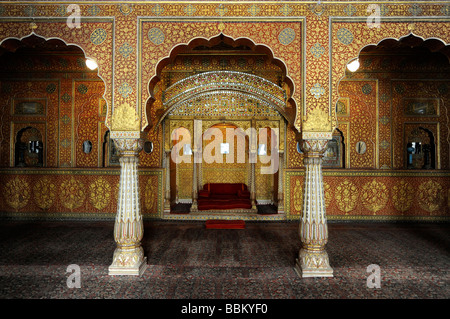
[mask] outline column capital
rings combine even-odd
[[[112,137],[115,144],[119,152],[122,156],[137,156],[139,152],[143,149],[143,147],[145,140],[141,138],[116,137]]]
[[[326,150],[327,149],[328,139],[307,139],[309,140],[304,140],[303,139],[301,148],[304,153],[306,154],[306,157],[322,157]]]
[[[332,131],[326,132],[318,132],[310,131],[312,132],[304,131],[302,133],[302,139],[307,140],[331,140],[332,138],[333,133]]]

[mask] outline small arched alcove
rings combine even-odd
[[[15,139],[14,150],[15,157],[14,160],[14,167],[44,167],[44,149],[43,137],[40,131],[33,127],[29,126],[20,130],[17,134]]]
[[[336,106],[336,111],[339,127],[348,143],[347,148],[349,162],[347,167],[356,168],[405,169],[450,169],[450,152],[448,106],[450,102],[450,46],[436,38],[424,39],[413,34],[397,39],[385,39],[376,44],[365,46],[354,59],[360,66],[352,70],[349,64],[339,84],[339,99]],[[366,146],[366,152],[358,152],[356,145]]]
[[[98,74],[98,68],[91,69],[86,64],[88,59],[81,47],[73,44],[66,44],[63,40],[56,38],[44,38],[33,33],[21,39],[15,38],[8,38],[2,41],[0,47],[0,111],[3,115],[0,124],[0,130],[11,133],[11,138],[4,134],[0,134],[0,166],[4,167],[17,165],[16,157],[17,151],[9,141],[13,141],[20,130],[28,126],[35,128],[43,135],[40,165],[47,167],[102,167],[102,138],[107,129],[105,123],[107,104],[103,96],[105,92],[105,84]]]

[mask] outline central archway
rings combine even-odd
[[[247,38],[234,39],[223,34],[221,34],[210,39],[200,38],[196,38],[192,40],[187,44],[181,44],[173,48],[168,56],[160,61],[156,68],[156,75],[149,81],[148,89],[151,97],[147,100],[145,116],[148,122],[148,126],[155,129],[161,122],[165,115],[167,115],[167,109],[157,103],[157,93],[159,86],[170,87],[175,81],[170,75],[164,74],[164,68],[180,62],[179,56],[183,56],[187,57],[196,55],[199,56],[209,54],[214,54],[218,57],[226,54],[236,56],[236,65],[242,68],[246,62],[242,57],[249,56],[251,61],[255,65],[263,63],[278,68],[279,74],[276,79],[265,79],[267,81],[280,88],[280,92],[284,91],[282,99],[284,103],[285,109],[278,108],[278,110],[289,123],[293,124],[296,118],[297,113],[296,111],[297,107],[296,102],[292,96],[294,89],[294,83],[287,74],[287,68],[283,61],[276,58],[269,47],[260,44],[256,44],[251,40]],[[241,73],[246,73],[248,77],[252,76],[264,79],[264,76],[255,71],[255,67],[251,66]],[[196,70],[195,67],[192,73],[180,79],[206,72],[202,60]],[[224,60],[219,59],[219,63],[214,71],[222,71],[229,70],[225,64]],[[240,71],[239,68],[232,71]]]
[[[197,197],[191,195],[211,181],[199,179],[202,168],[209,169],[209,165],[200,163],[196,167],[192,162],[180,164],[176,170],[170,156],[173,143],[168,139],[175,128],[184,127],[194,136],[195,121],[203,122],[201,136],[210,126],[227,124],[244,129],[274,128],[281,135],[280,152],[276,154],[276,161],[285,161],[284,152],[285,133],[289,124],[294,125],[296,104],[291,95],[294,89],[291,79],[286,74],[286,66],[281,61],[274,58],[270,48],[262,45],[256,45],[248,39],[235,40],[222,34],[209,40],[205,39],[194,39],[189,44],[176,46],[171,52],[169,57],[160,61],[156,75],[148,86],[152,94],[152,100],[147,103],[147,113],[151,118],[148,130],[150,134],[162,134],[164,138],[164,165],[166,169],[166,196],[165,213],[170,213],[172,205],[194,203]],[[260,172],[259,168],[271,166],[272,162],[259,163],[258,170],[251,175],[255,170],[255,163],[251,163],[247,160],[239,170],[241,177],[238,182],[245,182],[254,195],[251,212],[257,213],[256,201],[258,205],[272,205],[275,214],[285,212],[281,204],[277,209],[274,204],[281,202],[278,187],[282,187],[282,174],[275,172],[269,176]],[[235,164],[225,163],[226,168],[212,165],[213,173],[236,171]],[[231,182],[231,178],[222,178],[220,182]],[[191,191],[193,185],[192,180],[198,181],[198,185]],[[183,186],[173,185],[176,178]],[[181,190],[174,194],[174,188]],[[256,146],[252,152],[256,153]],[[194,169],[199,172],[194,174]]]
[[[220,104],[221,97],[226,96],[237,104],[243,103],[243,100],[255,105],[255,108],[261,107],[269,107],[273,109],[285,118],[289,123],[289,117],[286,111],[285,105],[286,105],[285,91],[281,88],[273,83],[261,77],[241,72],[229,71],[212,71],[202,73],[188,77],[179,81],[172,85],[164,91],[163,100],[163,112],[156,125],[156,127],[161,123],[168,114],[175,112],[178,107],[186,106],[191,107],[205,107],[203,104],[215,100]],[[208,113],[214,111],[210,109]]]

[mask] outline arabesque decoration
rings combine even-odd
[[[341,184],[337,186],[335,193],[335,197],[338,208],[343,212],[348,213],[355,209],[359,193],[356,187],[352,182],[348,180],[344,180]]]
[[[105,208],[109,203],[112,199],[111,190],[112,189],[109,183],[104,178],[100,177],[89,185],[89,198],[90,202],[96,209],[101,210]]]
[[[333,198],[333,193],[330,184],[326,182],[324,182],[324,191],[325,203],[326,207],[329,207],[331,202]]]
[[[72,176],[69,180],[63,181],[60,188],[60,194],[59,196],[62,203],[65,207],[71,210],[75,209],[81,206],[85,200],[86,194],[84,185],[81,181],[77,180]]]
[[[149,177],[146,184],[143,196],[144,197],[145,209],[150,213],[156,213],[158,208],[158,190],[157,183],[155,186],[155,179],[151,177]]]
[[[386,204],[389,196],[387,188],[385,184],[381,182],[375,181],[377,180],[373,180],[367,183],[362,187],[361,196],[361,200],[364,207],[375,213],[383,208]]]
[[[427,181],[420,184],[417,192],[417,196],[419,200],[420,207],[428,212],[433,213],[439,210],[444,200],[444,193],[441,184],[432,180]]]
[[[112,116],[111,127],[111,131],[140,131],[140,119],[136,112],[136,110],[127,103],[123,103],[116,107]]]
[[[29,200],[31,193],[30,195],[29,183],[22,177],[17,176],[9,181],[5,184],[3,195],[7,204],[13,208],[17,210],[26,206]]]
[[[295,182],[295,186],[294,187],[292,197],[293,195],[293,207],[294,205],[295,210],[301,213],[302,209],[303,201],[303,189],[301,181],[298,178]]]
[[[411,206],[413,201],[414,195],[414,189],[410,184],[403,180],[399,182],[392,188],[392,196],[394,207],[401,212],[404,212],[408,210]]]
[[[139,64],[141,67],[141,86],[142,84],[140,103],[141,111],[145,112],[145,105],[149,97],[148,91],[145,86],[156,74],[157,65],[176,47],[181,44],[188,44],[196,38],[200,38],[209,39],[220,34],[219,26],[217,22],[210,22],[202,20],[198,20],[175,22],[171,20],[164,21],[164,19],[153,20],[150,18],[141,18],[139,21],[139,34],[141,34],[140,45],[139,51],[142,52]],[[286,64],[287,70],[287,74],[298,87],[301,87],[301,65],[295,61],[301,61],[301,41],[302,19],[291,19],[291,21],[268,22],[263,24],[256,22],[249,21],[237,22],[223,22],[223,34],[234,39],[242,38],[243,35],[255,43],[269,47],[273,52],[275,57],[281,60]],[[154,28],[159,28],[165,35],[165,40],[161,44],[157,45],[148,38],[147,33]],[[295,36],[288,45],[284,45],[279,42],[278,37],[279,33],[286,28],[288,28],[295,32]],[[301,89],[297,89],[292,97],[298,104],[301,100]],[[142,127],[146,127],[145,118],[143,118]]]
[[[302,130],[308,132],[331,132],[331,121],[327,112],[320,108],[316,108],[308,112],[306,120],[303,123]]]
[[[44,210],[48,210],[53,204],[56,196],[56,186],[49,177],[45,176],[40,178],[33,187],[33,193],[35,202],[38,207]]]

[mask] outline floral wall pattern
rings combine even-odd
[[[416,175],[406,172],[391,173],[387,172],[359,171],[350,170],[346,171],[328,170],[324,172],[325,200],[328,219],[333,220],[387,220],[391,219],[408,220],[444,220],[450,211],[447,200],[449,183],[446,173],[436,174],[425,173]],[[296,219],[301,216],[302,206],[302,192],[304,175],[294,170],[287,170],[286,175],[286,189],[291,189],[287,194],[286,204],[289,212],[289,218]]]
[[[438,38],[445,45],[449,45],[450,5],[437,1],[418,2],[392,1],[378,3],[381,15],[379,27],[368,27],[367,1],[337,1],[329,2],[297,1],[233,1],[154,2],[136,1],[77,1],[81,13],[80,28],[72,28],[66,23],[74,12],[67,12],[68,3],[52,1],[34,3],[18,1],[0,3],[0,42],[3,46],[11,38],[22,39],[34,34],[47,40],[55,38],[80,47],[85,55],[97,61],[99,81],[89,75],[81,76],[63,75],[64,61],[53,64],[63,76],[44,76],[45,69],[35,70],[42,75],[22,82],[12,78],[1,81],[0,97],[25,97],[23,93],[30,92],[35,99],[44,99],[49,107],[45,116],[33,115],[24,120],[11,115],[11,101],[0,104],[0,156],[2,197],[0,210],[11,215],[18,214],[53,213],[76,217],[88,212],[111,217],[115,211],[115,191],[118,169],[101,169],[101,146],[115,107],[127,101],[138,111],[144,136],[155,144],[153,153],[140,152],[141,207],[148,216],[160,216],[162,209],[162,193],[165,181],[162,165],[165,141],[162,127],[152,127],[162,106],[162,82],[157,83],[166,59],[195,39],[216,37],[221,34],[234,39],[246,38],[256,45],[266,46],[283,65],[292,85],[287,106],[295,109],[295,125],[286,130],[286,171],[284,175],[286,219],[296,219],[301,210],[303,155],[297,151],[297,143],[306,132],[312,137],[330,133],[338,126],[346,144],[345,158],[349,166],[342,170],[325,169],[325,195],[328,216],[346,219],[388,216],[449,217],[448,169],[449,163],[448,128],[445,123],[444,105],[448,105],[448,79],[442,78],[433,84],[423,81],[421,86],[412,78],[399,81],[370,77],[346,77],[345,65],[369,44],[377,44],[387,38],[399,39],[412,34],[421,39]],[[404,172],[402,145],[406,142],[405,129],[413,129],[420,119],[401,117],[396,106],[405,104],[403,100],[438,90],[443,100],[438,116],[424,124],[424,128],[439,137],[439,164],[433,172]],[[26,128],[32,122],[48,144],[44,166],[55,168],[54,173],[36,168],[29,172],[9,167],[14,156],[11,152],[11,136]],[[362,155],[356,153],[354,145],[358,140],[366,140],[367,151]],[[92,152],[83,156],[81,142],[88,139],[93,143]],[[77,66],[77,60],[67,59],[68,65]]]

